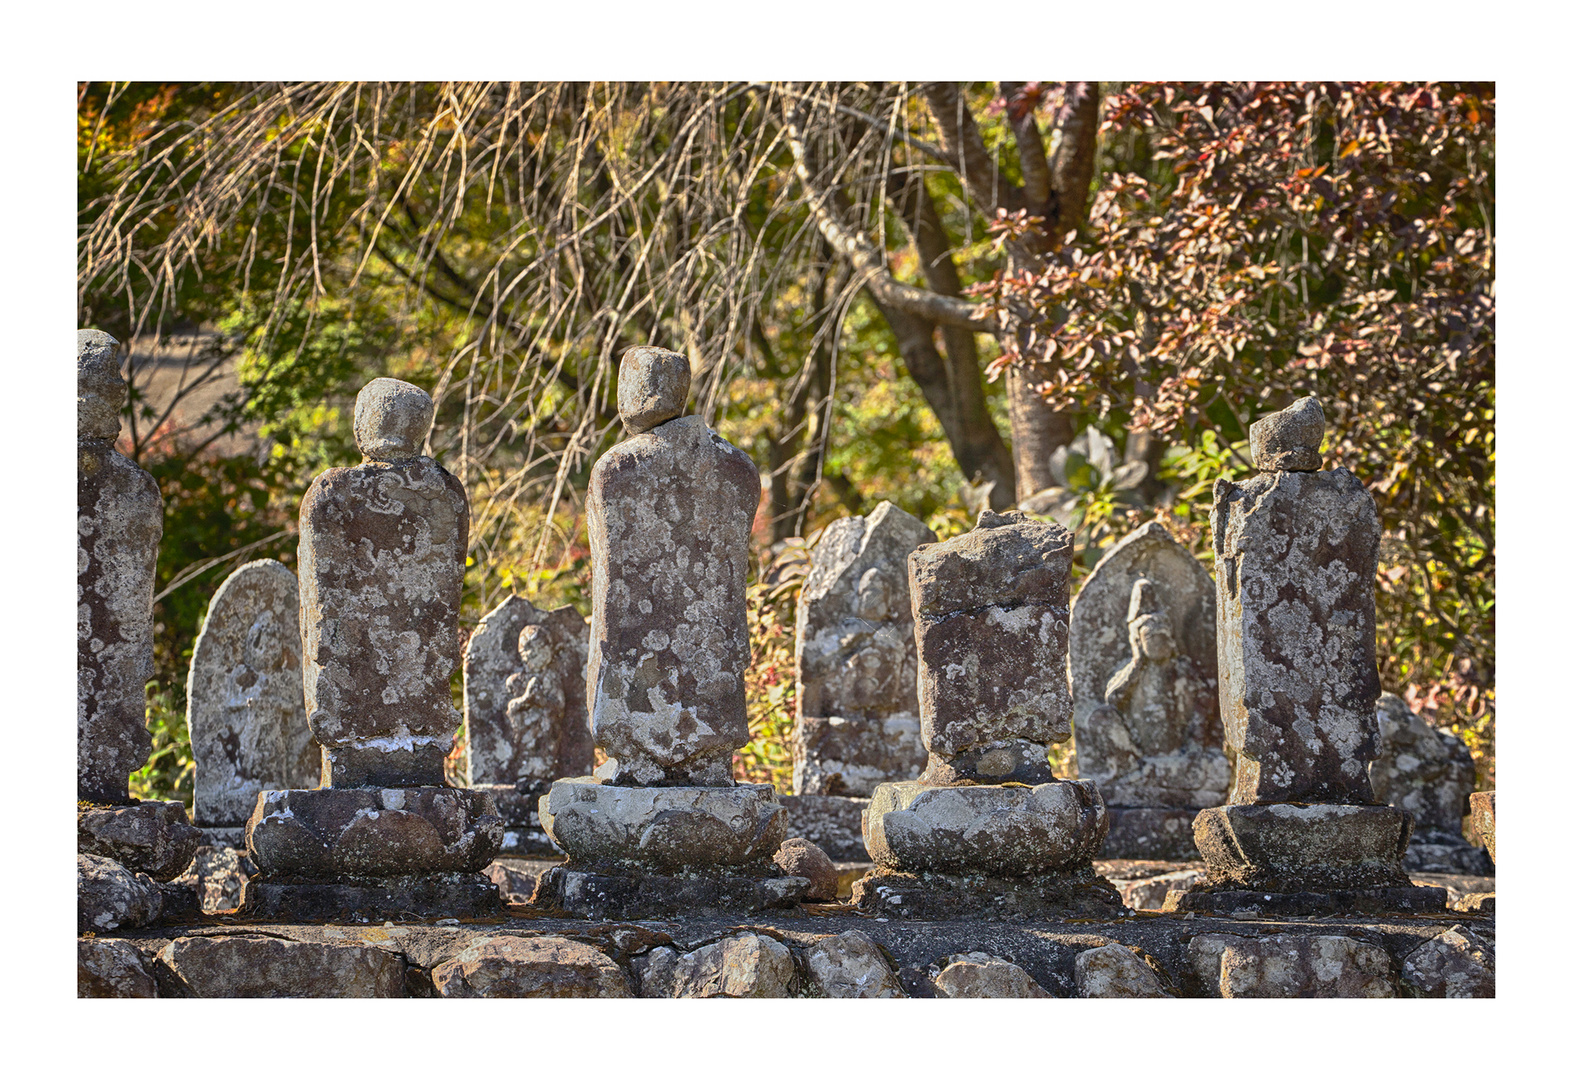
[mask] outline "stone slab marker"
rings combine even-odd
[[[261,873],[247,880],[243,912],[291,918],[330,917],[344,912],[478,914],[498,908],[497,886],[478,873],[498,851],[502,828],[489,793],[447,788],[442,770],[460,718],[451,698],[450,677],[459,666],[458,615],[468,537],[468,503],[462,484],[420,449],[432,422],[434,406],[428,394],[407,382],[383,378],[368,383],[356,400],[354,431],[365,460],[355,467],[330,469],[316,478],[301,503],[299,556],[305,704],[311,731],[322,747],[321,790],[264,790],[247,824],[247,846]]]
[[[510,596],[483,618],[467,643],[464,662],[465,720],[468,744],[467,777],[470,788],[490,790],[505,824],[502,855],[556,853],[539,824],[536,802],[556,778],[588,774],[594,766],[594,748],[586,709],[587,622],[572,606],[544,612],[522,597]]]
[[[78,853],[114,860],[133,872],[168,881],[189,865],[200,839],[180,802],[142,803],[129,797],[129,775],[144,765],[153,745],[146,727],[145,683],[152,677],[152,607],[157,555],[162,533],[162,500],[154,478],[114,449],[127,392],[120,371],[116,340],[100,330],[79,330],[77,337],[78,399]]]
[[[1414,822],[1409,812],[1376,804],[1367,770],[1378,749],[1374,579],[1381,531],[1372,497],[1346,468],[1318,472],[1324,425],[1321,405],[1313,398],[1259,420],[1249,429],[1253,458],[1266,472],[1238,484],[1220,479],[1215,486],[1212,525],[1217,580],[1220,705],[1226,738],[1236,757],[1229,805],[1202,810],[1193,831],[1207,865],[1208,885],[1180,896],[1183,911],[1252,906],[1252,897],[1271,895],[1274,912],[1349,910],[1418,910],[1445,905],[1445,890],[1414,888],[1400,865]]]
[[[875,786],[882,782],[917,779],[927,762],[927,749],[922,745],[917,695],[917,658],[906,566],[907,555],[919,545],[934,542],[936,536],[917,518],[884,501],[869,515],[843,518],[828,525],[810,554],[811,568],[799,596],[796,625],[797,717],[793,735],[793,796],[783,797],[797,829],[836,858],[865,860],[860,828],[836,828],[842,820],[858,821]]]
[[[1214,584],[1203,566],[1157,522],[1149,522],[1110,548],[1087,579],[1072,605],[1068,649],[1079,777],[1096,781],[1110,813],[1110,832],[1101,849],[1103,859],[1196,859],[1191,829],[1196,810],[1224,803],[1231,776],[1217,706],[1217,662]]]
[[[213,596],[194,648],[188,680],[188,724],[194,756],[194,820],[213,840],[236,846],[243,844],[243,829],[262,790],[315,787],[321,775],[321,751],[307,723],[303,686],[299,588],[294,574],[278,560],[262,559],[244,564],[227,577]]]
[[[666,350],[638,346],[625,352],[619,368],[617,404],[630,436],[603,455],[592,469],[587,502],[593,569],[587,699],[594,739],[609,759],[594,775],[555,782],[538,807],[543,827],[570,860],[541,877],[535,900],[595,915],[762,908],[792,902],[810,888],[807,879],[783,876],[770,858],[785,837],[786,815],[770,785],[734,785],[731,755],[748,741],[743,675],[750,656],[745,603],[749,534],[761,494],[757,469],[748,456],[710,430],[699,416],[682,416],[690,379],[688,359]]]
[[[864,841],[877,868],[854,886],[853,897],[864,910],[924,918],[943,917],[961,911],[1027,915],[1071,911],[1106,913],[1120,909],[1119,894],[1092,870],[1091,861],[1109,827],[1095,783],[1055,779],[1048,758],[1049,747],[1071,736],[1071,704],[1065,675],[1071,535],[1062,526],[1031,521],[1024,513],[983,511],[972,532],[914,550],[907,559],[915,619],[922,735],[931,757],[922,779],[876,787],[864,817]]]
[[[1477,875],[1492,875],[1495,870],[1486,852],[1470,844],[1463,834],[1463,818],[1469,811],[1469,800],[1475,784],[1475,767],[1467,746],[1450,733],[1430,726],[1423,717],[1411,711],[1403,698],[1386,692],[1376,702],[1382,749],[1369,768],[1375,800],[1408,811],[1414,818],[1414,832],[1403,861],[1407,871]]]

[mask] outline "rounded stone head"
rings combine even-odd
[[[549,669],[554,657],[554,651],[550,637],[545,628],[539,625],[528,625],[522,628],[518,642],[518,653],[525,672],[539,673]]]
[[[395,462],[417,457],[434,420],[434,403],[427,393],[411,383],[384,377],[370,381],[357,396],[354,417],[354,433],[358,447],[368,460]]]
[[[126,385],[121,375],[117,352],[118,342],[110,335],[99,330],[86,329],[78,331],[78,410],[79,438],[118,438],[121,425],[120,415],[127,396]]]
[[[1325,432],[1325,416],[1319,401],[1313,395],[1298,399],[1286,409],[1269,414],[1254,422],[1249,429],[1250,447],[1254,464],[1258,470],[1266,472],[1313,472],[1319,470],[1322,462],[1320,448]]]
[[[651,346],[635,346],[625,351],[620,362],[618,377],[618,414],[632,434],[642,433],[683,414],[691,382],[690,362],[681,354]]]

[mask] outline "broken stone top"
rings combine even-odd
[[[433,423],[435,406],[430,396],[417,386],[401,380],[383,377],[375,379],[365,385],[357,397],[354,418],[354,433],[358,446],[367,459],[385,462],[405,461],[420,455],[420,448]]]
[[[1322,462],[1320,448],[1325,432],[1325,418],[1321,404],[1313,395],[1298,399],[1286,409],[1269,414],[1254,422],[1249,429],[1250,447],[1254,464],[1258,470],[1265,472],[1314,472],[1320,470]]]
[[[908,558],[913,595],[918,598],[917,614],[935,615],[996,605],[1034,603],[1067,606],[1072,534],[1061,525],[1036,521],[1018,510],[1001,514],[984,509],[974,530],[941,543],[920,546]]]
[[[635,346],[625,351],[620,362],[618,378],[618,413],[631,434],[640,434],[683,414],[691,382],[690,363],[684,355],[652,346]]]
[[[120,415],[127,396],[127,390],[120,372],[117,350],[118,341],[102,330],[84,329],[78,331],[78,410],[79,438],[117,438],[120,432]]]

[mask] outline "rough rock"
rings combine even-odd
[[[405,996],[405,961],[395,952],[365,945],[291,941],[257,935],[242,934],[222,937],[184,937],[175,939],[159,953],[158,960],[182,996],[202,998],[283,998],[388,998]]]
[[[482,919],[494,917],[502,906],[497,885],[482,873],[428,871],[417,874],[355,879],[346,878],[321,880],[265,872],[250,876],[244,884],[240,915],[252,920],[271,920],[295,923],[358,922],[416,918]]]
[[[801,837],[792,837],[783,842],[774,855],[773,860],[786,875],[807,878],[811,886],[806,898],[812,900],[832,901],[836,899],[840,879],[836,868],[825,852],[816,845]]]
[[[1209,888],[1284,892],[1405,887],[1411,883],[1399,864],[1412,827],[1408,813],[1392,807],[1276,804],[1268,806],[1227,806],[1199,811],[1195,826],[1195,843],[1206,861]]]
[[[228,846],[205,846],[197,847],[191,866],[174,882],[194,888],[199,910],[206,914],[231,911],[238,908],[242,902],[245,883],[258,869],[244,850]]]
[[[916,782],[880,785],[871,799],[865,819],[865,843],[872,858],[882,868],[906,872],[931,871],[956,874],[979,873],[1018,876],[1089,864],[1107,831],[1107,819],[1095,785],[1089,782],[1057,781],[1035,785],[983,785],[935,787]]]
[[[142,767],[153,745],[145,724],[145,684],[153,675],[152,604],[157,554],[162,532],[162,499],[153,477],[113,449],[126,396],[116,352],[117,341],[99,330],[78,331],[78,560],[78,800],[119,806],[129,802],[129,775]]]
[[[482,871],[487,878],[497,885],[502,904],[527,904],[534,892],[541,873],[532,871],[511,861],[495,860]]]
[[[908,996],[902,988],[898,977],[876,944],[864,932],[852,930],[843,933],[821,937],[804,951],[803,958],[810,977],[822,997],[829,998],[903,998]]]
[[[731,783],[731,755],[748,741],[743,674],[750,658],[746,613],[748,539],[761,493],[758,470],[748,456],[709,429],[698,415],[669,420],[614,446],[596,462],[590,477],[587,510],[592,558],[592,615],[587,696],[595,742],[609,757],[596,774],[618,785],[724,786]]]
[[[1321,404],[1316,397],[1299,398],[1288,408],[1266,415],[1252,424],[1249,429],[1249,440],[1253,463],[1261,472],[1316,472],[1322,467],[1320,448],[1325,432],[1325,418]]]
[[[1456,925],[1417,948],[1406,957],[1400,970],[1401,986],[1415,997],[1440,998],[1495,998],[1495,946],[1464,926]]]
[[[585,697],[588,625],[571,606],[544,612],[522,597],[510,596],[481,620],[467,643],[464,656],[464,712],[468,746],[468,786],[521,784],[536,796],[554,779],[588,774],[595,765]],[[509,825],[529,824],[504,814]]]
[[[154,998],[158,996],[155,979],[147,970],[137,949],[125,940],[78,938],[78,998]]]
[[[909,576],[915,612],[922,736],[931,756],[926,777],[937,784],[957,781],[1043,783],[1053,779],[1046,747],[1071,737],[1071,710],[1065,667],[1071,534],[1061,526],[1033,521],[1017,511],[1002,515],[985,509],[973,530],[942,543],[921,546],[909,556]]]
[[[321,749],[312,736],[305,712],[300,625],[300,598],[296,576],[278,560],[264,559],[243,564],[223,582],[211,600],[192,654],[188,683],[188,722],[194,762],[194,821],[204,827],[243,827],[262,790],[316,787],[322,772]]]
[[[1187,890],[1196,888],[1205,881],[1205,872],[1201,870],[1181,870],[1146,878],[1121,881],[1110,878],[1111,882],[1116,885],[1126,905],[1135,910],[1162,910],[1170,889]]]
[[[936,538],[918,519],[884,501],[869,515],[844,518],[828,525],[811,553],[812,566],[799,596],[795,647],[799,718],[794,733],[794,793],[865,796],[882,781],[915,779],[927,761],[918,723],[917,662],[907,567],[908,553]]]
[[[1476,792],[1471,794],[1470,801],[1472,826],[1477,836],[1483,841],[1494,863],[1496,858],[1495,851],[1495,813],[1494,798],[1495,790],[1487,792]]]
[[[1378,750],[1374,577],[1381,532],[1372,498],[1353,474],[1342,468],[1326,472],[1266,473],[1237,484],[1218,480],[1211,519],[1217,572],[1221,710],[1227,743],[1236,752],[1236,769],[1230,803],[1319,802],[1370,805],[1373,799],[1367,768]]]
[[[1198,810],[1163,807],[1108,807],[1107,812],[1109,823],[1109,832],[1100,850],[1101,857],[1109,858],[1170,861],[1185,861],[1200,858],[1193,839],[1193,823]]]
[[[864,914],[905,919],[944,920],[965,912],[970,920],[1040,920],[1071,917],[1111,918],[1124,908],[1119,892],[1088,865],[1037,874],[1002,876],[974,872],[962,874],[927,871],[891,871],[877,867],[851,884],[851,902]]]
[[[1205,996],[1232,998],[1390,998],[1396,996],[1389,955],[1378,946],[1341,935],[1308,935],[1282,934],[1255,938],[1226,934],[1201,934],[1192,939],[1187,950],[1191,969]]]
[[[644,433],[667,421],[681,416],[685,407],[691,381],[690,366],[686,356],[653,346],[636,346],[624,351],[618,370],[618,412],[629,432],[635,434]]]
[[[79,933],[107,931],[152,925],[160,919],[163,907],[162,895],[158,883],[147,875],[130,871],[112,859],[90,854],[78,854],[77,859],[78,927]]]
[[[1199,808],[1220,805],[1227,796],[1230,772],[1217,707],[1217,660],[1214,585],[1206,570],[1156,522],[1147,523],[1113,547],[1099,562],[1072,603],[1068,644],[1078,776],[1095,781],[1108,806]],[[1104,852],[1111,857],[1158,857],[1143,851],[1125,851],[1106,843]]]
[[[933,980],[938,996],[948,998],[1045,998],[1052,997],[1024,969],[1008,961],[980,952],[968,952],[952,958]]]
[[[460,719],[451,697],[450,676],[460,665],[458,615],[468,541],[469,509],[463,485],[435,461],[417,453],[430,422],[430,402],[417,386],[380,378],[367,385],[356,400],[356,435],[367,460],[355,467],[329,469],[315,479],[301,504],[299,558],[305,701],[311,730],[324,749],[323,784],[335,787],[402,787],[443,784],[443,764]]]
[[[1117,943],[1085,950],[1077,954],[1075,964],[1075,983],[1080,996],[1087,998],[1148,998],[1169,996],[1154,971],[1126,946]]]
[[[431,979],[439,996],[465,998],[610,998],[634,996],[627,976],[606,954],[588,944],[553,936],[525,938],[511,935],[480,938],[469,943],[458,955],[432,969]]]
[[[680,998],[780,998],[788,996],[796,973],[790,949],[766,934],[744,933],[725,938],[677,957],[672,967],[670,996]]]
[[[794,792],[811,796],[867,797],[880,782],[915,780],[921,775],[928,760],[928,751],[921,739],[921,721],[917,715],[905,713],[870,719],[835,716],[808,716],[797,721],[792,738]]]
[[[820,847],[831,859],[839,861],[865,861],[869,859],[862,837],[862,816],[869,803],[869,799],[839,796],[781,795],[779,800],[787,812],[791,830]]]
[[[190,865],[202,838],[201,832],[189,824],[183,802],[143,802],[127,807],[78,809],[78,852],[115,860],[131,871],[144,873],[158,881],[170,881],[184,872]]]
[[[1369,769],[1375,799],[1406,810],[1415,817],[1415,829],[1403,861],[1409,871],[1488,875],[1494,870],[1485,852],[1467,842],[1461,826],[1474,784],[1474,763],[1466,746],[1451,734],[1432,727],[1396,694],[1383,693],[1376,704],[1381,736],[1381,751]]]
[[[480,871],[495,857],[501,842],[502,825],[486,792],[430,787],[267,791],[260,797],[246,831],[249,854],[263,871],[323,880]]]
[[[540,818],[549,836],[579,864],[614,862],[664,869],[740,866],[769,860],[786,836],[787,818],[770,784],[743,784],[730,787],[622,787],[599,782],[594,778],[577,778],[555,782],[541,803]]]

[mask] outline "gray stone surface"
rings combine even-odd
[[[1325,418],[1320,402],[1314,397],[1302,397],[1287,408],[1264,416],[1249,427],[1249,442],[1254,466],[1262,472],[1315,472],[1321,468],[1320,448],[1325,432]]]
[[[1205,871],[1198,869],[1173,871],[1150,877],[1125,880],[1109,879],[1118,889],[1126,905],[1134,910],[1162,910],[1170,890],[1187,890],[1196,888],[1205,881]]]
[[[99,330],[78,331],[78,653],[78,800],[121,806],[129,802],[128,776],[143,766],[152,746],[145,719],[145,685],[153,673],[152,608],[157,552],[162,533],[162,499],[153,477],[113,449],[126,396],[114,339]]]
[[[1075,965],[1075,981],[1079,996],[1086,998],[1153,998],[1169,996],[1154,971],[1126,946],[1117,943],[1085,950],[1077,954]]]
[[[170,942],[159,954],[158,962],[178,996],[206,998],[225,997],[250,998],[385,998],[405,996],[405,960],[394,951],[364,945],[290,941],[249,933],[226,938],[182,937]]]
[[[588,623],[571,606],[544,612],[522,597],[510,596],[482,619],[466,645],[464,659],[465,721],[468,744],[467,773],[469,785],[523,785],[532,790],[543,789],[554,779],[588,774],[594,766],[594,748],[589,726],[585,694]]]
[[[805,897],[810,900],[834,901],[839,891],[840,878],[835,865],[822,849],[802,837],[791,837],[784,841],[774,854],[773,860],[785,875],[808,878],[811,888]]]
[[[937,996],[947,998],[1048,998],[1052,996],[1018,965],[986,953],[973,951],[950,958],[934,980]]]
[[[1463,818],[1469,811],[1469,798],[1474,786],[1475,768],[1467,747],[1452,734],[1432,727],[1396,694],[1383,693],[1376,705],[1382,748],[1369,769],[1375,799],[1408,811],[1415,819],[1414,831],[1403,862],[1410,871],[1488,875],[1494,871],[1486,852],[1469,844],[1462,833]]]
[[[475,939],[453,958],[433,968],[431,977],[437,996],[449,998],[624,998],[633,996],[629,978],[609,956],[591,945],[557,936],[527,938],[509,935]]]
[[[543,826],[556,844],[570,854],[574,868],[609,864],[665,870],[743,867],[758,863],[773,867],[771,858],[786,837],[787,816],[769,784],[743,784],[730,787],[624,787],[600,782],[590,777],[556,781],[542,801],[540,813]]]
[[[821,937],[803,951],[803,961],[813,985],[821,996],[827,998],[904,998],[908,996],[902,988],[898,976],[876,944],[864,932],[851,930],[843,933]]]
[[[1068,645],[1078,777],[1095,781],[1108,807],[1199,808],[1220,805],[1227,796],[1230,773],[1217,706],[1217,653],[1214,584],[1204,568],[1156,522],[1148,522],[1110,549],[1087,579],[1072,604]],[[1105,857],[1163,857],[1156,851],[1105,847]]]
[[[755,933],[745,933],[725,938],[677,957],[673,967],[671,996],[679,998],[776,998],[788,996],[789,988],[796,975],[791,950],[772,937]]]
[[[199,909],[205,914],[233,911],[240,906],[246,881],[258,869],[243,849],[229,846],[202,846],[197,849],[191,865],[175,882],[194,888]]]
[[[1221,479],[1215,484],[1212,520],[1218,591],[1220,704],[1227,743],[1237,753],[1231,803],[1312,802],[1373,803],[1367,767],[1378,750],[1374,577],[1381,533],[1373,500],[1353,474],[1342,468],[1326,472],[1267,473],[1236,484]]]
[[[1462,925],[1455,925],[1417,948],[1406,957],[1400,970],[1401,987],[1411,996],[1431,998],[1495,998],[1495,948],[1494,935],[1487,936]]]
[[[686,356],[653,346],[634,346],[625,351],[620,361],[618,375],[618,408],[620,417],[631,434],[642,433],[683,414],[691,382],[690,366]]]
[[[616,445],[597,461],[591,473],[587,505],[592,561],[592,615],[587,698],[596,743],[610,758],[597,773],[614,784],[723,786],[731,783],[731,754],[748,740],[743,674],[750,658],[745,601],[749,536],[761,492],[757,468],[747,455],[708,429],[700,416],[686,416],[661,423]]]
[[[204,827],[243,827],[262,790],[316,787],[322,773],[321,748],[313,738],[305,715],[300,625],[300,595],[295,575],[278,560],[264,559],[243,564],[224,581],[214,595],[194,647],[188,680],[188,724],[194,761],[194,821]]]
[[[1472,825],[1475,832],[1485,844],[1494,863],[1496,858],[1495,851],[1495,795],[1494,791],[1471,793],[1470,801]]]
[[[1224,934],[1201,934],[1192,939],[1187,949],[1192,971],[1205,996],[1232,998],[1391,998],[1396,996],[1391,958],[1379,945],[1336,934],[1278,934],[1255,938]]]
[[[941,543],[921,546],[908,559],[914,606],[923,740],[931,754],[926,777],[934,782],[1041,783],[1053,779],[1046,747],[1071,738],[1071,712],[1065,665],[1068,618],[1068,578],[1072,549],[1071,534],[1061,526],[1033,521],[1017,511],[1000,515],[984,509],[974,530]]]
[[[186,870],[202,840],[201,832],[189,824],[183,802],[144,802],[126,807],[78,809],[78,852],[113,859],[131,871],[144,873],[158,881],[170,881]]]
[[[869,803],[869,799],[842,796],[782,795],[778,798],[787,811],[791,831],[819,846],[834,861],[868,861],[868,856],[862,834],[862,816]]]
[[[1399,864],[1411,830],[1406,813],[1391,807],[1367,807],[1326,804],[1296,805],[1284,803],[1265,806],[1233,805],[1199,811],[1195,827],[1196,843],[1206,862],[1208,888],[1287,892],[1406,887],[1411,883]]]
[[[799,597],[795,646],[798,689],[798,718],[793,740],[795,794],[867,796],[880,781],[916,779],[926,763],[927,753],[921,742],[918,717],[917,664],[906,557],[919,545],[935,542],[935,535],[916,518],[885,501],[869,515],[843,518],[827,526],[811,554],[812,566]]]
[[[90,854],[77,854],[78,931],[100,933],[119,929],[152,925],[158,921],[163,911],[163,898],[157,882],[147,875],[131,871],[112,859]]]
[[[396,380],[378,379],[366,385],[356,403],[356,435],[367,460],[358,466],[328,469],[313,482],[301,505],[299,561],[306,706],[311,730],[324,749],[323,784],[334,787],[443,785],[443,763],[460,719],[451,697],[450,676],[460,665],[458,614],[468,540],[469,508],[462,484],[434,460],[417,454],[432,412],[422,390]]]
[[[78,998],[154,998],[158,996],[156,981],[147,970],[137,949],[125,940],[80,938],[78,942]]]

